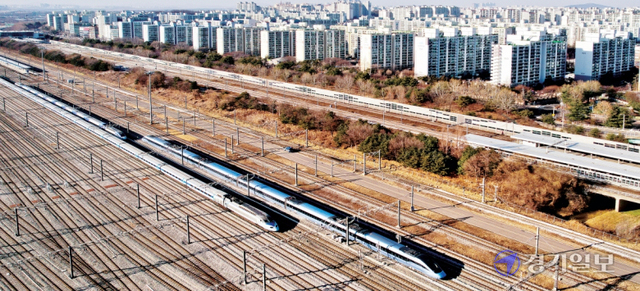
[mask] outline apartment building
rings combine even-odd
[[[242,28],[243,33],[244,49],[244,53],[253,56],[260,56],[261,47],[260,42],[261,44],[261,37],[260,33],[264,29],[256,27],[249,28]]]
[[[166,44],[170,44],[172,45],[176,44],[176,29],[175,25],[163,25],[159,27],[159,41]]]
[[[144,37],[143,34],[143,26],[145,25],[152,24],[152,22],[148,21],[133,21],[132,24],[132,38],[138,38],[142,39]]]
[[[412,68],[414,64],[414,33],[392,33],[390,34],[364,34],[360,36],[360,69],[364,71],[369,69],[386,68],[386,69],[399,70],[407,68]]]
[[[217,31],[216,28],[212,28],[207,21],[203,26],[192,26],[192,44],[195,51],[205,48],[216,48],[216,42],[217,40],[216,35]]]
[[[498,43],[498,34],[491,34],[491,28],[487,27],[482,29],[468,27],[463,29],[449,28],[444,30],[438,29],[431,29],[425,30],[425,37],[415,37],[415,59],[414,72],[416,77],[425,76],[441,77],[446,76],[459,77],[466,76],[471,77],[475,76],[488,75],[491,68],[491,60],[492,46]]]
[[[193,27],[188,25],[176,25],[175,28],[176,44],[183,43],[189,46],[193,46]]]
[[[324,31],[312,30],[299,30],[295,32],[296,36],[296,50],[295,54],[297,62],[308,60],[323,60],[325,57],[325,42]]]
[[[629,33],[617,33],[604,35],[600,33],[595,33],[591,34],[587,34],[584,41],[576,41],[575,74],[576,80],[598,80],[606,74],[611,74],[612,77],[617,77],[626,72],[628,72],[634,67],[635,39],[630,37]]]
[[[274,31],[262,30],[260,33],[260,43],[261,47],[260,52],[260,58],[279,58],[287,56],[291,56],[295,53],[293,44],[295,43],[295,31]]]
[[[325,30],[325,42],[326,46],[325,53],[325,58],[337,58],[344,59],[346,56],[346,50],[345,31],[341,30]]]
[[[133,37],[132,30],[132,23],[130,22],[118,22],[117,25],[119,31],[119,35],[121,38],[125,38],[128,39]]]
[[[142,27],[142,39],[146,42],[152,42],[157,41],[159,40],[159,36],[158,34],[159,30],[159,26],[156,24],[144,24]]]
[[[546,80],[557,81],[563,80],[566,74],[566,67],[567,45],[565,35],[555,35],[549,34],[544,31],[527,31],[522,34],[519,30],[517,35],[510,35],[507,40],[508,45],[494,45],[492,53],[491,82],[497,84],[508,86],[524,85],[531,86],[545,82]]]

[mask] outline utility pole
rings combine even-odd
[[[150,121],[151,126],[153,123],[153,110],[151,92],[151,74],[149,73],[147,73],[148,77],[148,93],[149,103]]]
[[[137,209],[140,209],[141,208],[140,199],[140,185],[138,182],[136,185],[137,202]]]
[[[540,231],[539,227],[536,227],[536,235],[535,252],[535,256],[538,256],[539,252],[539,245]]]
[[[415,211],[414,204],[414,185],[412,185],[411,188],[411,205],[410,210],[411,212]]]
[[[18,237],[20,236],[20,232],[19,221],[18,207],[17,207],[15,208],[14,209],[15,213],[15,217],[16,229],[15,236]]]
[[[266,264],[263,264],[262,266],[263,280],[262,285],[263,283],[262,290],[265,291],[267,290],[267,277],[266,268]]]
[[[245,286],[247,283],[247,274],[246,261],[247,263],[246,255],[246,251],[243,251],[243,279]]]
[[[363,176],[366,176],[366,153],[363,153]]]
[[[482,203],[485,203],[485,185],[486,177],[483,177],[482,186]]]
[[[401,228],[401,200],[398,200],[398,205],[397,222],[397,227],[400,228]]]
[[[46,80],[45,64],[44,61],[44,51],[41,51],[42,65],[43,82],[47,81]]]
[[[187,244],[190,244],[190,230],[189,215],[186,215],[186,219],[187,233]]]

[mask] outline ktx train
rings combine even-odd
[[[245,203],[237,198],[217,189],[202,181],[191,176],[144,151],[139,149],[128,142],[123,140],[118,136],[106,131],[93,123],[87,121],[83,118],[73,114],[62,108],[55,105],[47,100],[41,98],[41,95],[35,95],[19,86],[0,78],[0,84],[12,89],[22,95],[69,120],[138,159],[148,164],[183,184],[233,211],[242,217],[252,222],[269,231],[278,231],[279,228],[276,222],[265,212]]]
[[[23,84],[19,84],[18,86],[43,99],[83,119],[118,137],[123,140],[126,139],[126,135],[120,130],[111,125],[106,123],[83,112],[73,107],[69,106],[65,103],[55,98],[45,94],[29,86]]]
[[[355,222],[349,224],[349,240],[355,240],[367,247],[419,272],[433,278],[441,279],[447,275],[429,255],[397,242],[359,224]],[[249,180],[249,194],[254,194],[297,214],[314,223],[322,225],[340,234],[346,233],[346,226],[340,222],[344,219],[311,204],[298,200],[294,197],[275,188],[255,180]],[[218,179],[226,181],[235,181],[239,187],[247,189],[247,182],[241,174],[220,164],[206,160],[201,156],[188,150],[174,147],[170,142],[155,136],[146,136],[142,139],[161,149],[166,150],[179,157],[183,156],[187,161],[199,166]]]
[[[496,132],[503,132],[507,134],[516,134],[524,132],[555,137],[593,144],[600,146],[617,148],[640,154],[640,147],[633,145],[611,141],[604,141],[600,139],[579,135],[512,123],[482,118],[423,107],[399,103],[351,94],[267,79],[224,71],[160,60],[138,56],[55,41],[50,42],[54,44],[68,46],[79,49],[98,52],[148,63],[173,67],[207,76],[244,82],[268,88],[270,87],[292,92],[300,93],[312,97],[321,98],[344,103],[376,108],[400,114],[408,114],[459,126],[469,126]]]

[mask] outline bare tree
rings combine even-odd
[[[367,123],[362,123],[364,124],[354,122],[350,124],[348,129],[346,133],[347,135],[347,141],[349,142],[350,146],[354,146],[360,143],[373,134],[374,130],[372,126]]]
[[[267,68],[265,67],[261,67],[258,71],[258,76],[264,78],[268,76],[269,74],[269,72]]]
[[[497,92],[491,100],[491,103],[495,105],[498,109],[506,111],[511,111],[517,107],[517,103],[518,95],[514,92],[507,88],[502,88]]]
[[[439,81],[435,83],[434,83],[430,91],[434,97],[434,100],[436,104],[441,105],[447,104],[451,102],[453,99],[450,90],[448,82],[443,81]]]
[[[303,84],[307,85],[313,82],[313,78],[311,74],[307,72],[308,73],[304,73],[300,79]]]
[[[339,90],[349,92],[353,86],[354,84],[354,79],[351,75],[346,75],[344,76],[336,79],[335,84],[334,82],[334,87]]]
[[[360,94],[367,95],[372,93],[374,87],[372,83],[371,82],[366,80],[358,79],[356,82],[356,84],[360,92]]]

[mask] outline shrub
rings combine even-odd
[[[525,109],[524,110],[516,111],[515,114],[524,118],[529,118],[533,117],[534,114],[531,110]]]
[[[598,128],[594,128],[589,131],[588,136],[592,137],[599,138],[601,137],[602,133]]]
[[[553,116],[554,115],[549,114],[545,114],[541,116],[541,121],[544,123],[552,125],[555,125],[555,120]]]
[[[461,107],[465,107],[472,104],[476,102],[476,100],[468,96],[460,96],[456,101],[457,104]]]
[[[586,131],[585,130],[583,126],[579,126],[571,125],[567,127],[566,130],[568,133],[577,134],[582,134]]]

